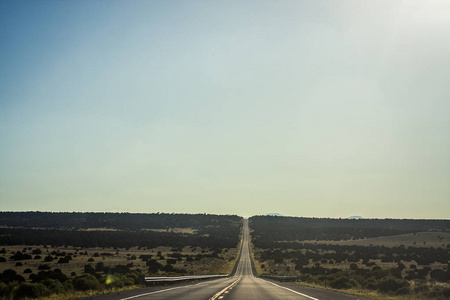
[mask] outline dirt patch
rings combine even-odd
[[[197,233],[197,230],[192,228],[169,228],[167,229],[143,229],[141,230],[160,232],[178,233],[187,234],[193,234]]]

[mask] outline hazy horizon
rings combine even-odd
[[[0,7],[0,211],[79,211],[209,213],[247,216],[277,212],[284,215],[343,218],[358,215],[369,218],[449,219],[450,213],[450,59],[450,1],[322,1],[1,1]]]
[[[201,215],[205,214],[210,215],[237,216],[246,219],[257,216],[287,217],[290,218],[304,218],[327,219],[339,219],[346,220],[344,219],[361,220],[447,220],[450,218],[397,218],[377,217],[373,217],[367,218],[363,216],[357,215],[341,216],[331,217],[309,216],[289,215],[285,215],[281,214],[273,215],[275,213],[255,214],[246,215],[234,214],[223,214],[211,212],[207,213],[203,212],[192,212],[188,213],[184,212],[164,212],[160,211],[150,212],[143,212],[115,211],[0,211],[0,212],[13,213],[35,212],[40,213],[103,213],[107,214],[108,213],[115,214],[113,213],[122,214],[173,214],[177,215],[182,214],[197,215]]]

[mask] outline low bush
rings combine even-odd
[[[331,280],[330,286],[336,289],[349,289],[353,287],[355,287],[354,286],[348,277],[344,276],[341,276],[336,279],[332,281]]]
[[[397,290],[396,289],[395,295],[407,295],[411,294],[411,292],[410,288],[405,286],[406,287],[402,287]]]
[[[90,274],[85,274],[77,276],[71,281],[73,281],[73,285],[75,289],[84,291],[89,290],[96,290],[100,288],[100,284],[97,278],[94,276]]]
[[[377,285],[379,291],[383,293],[393,293],[402,288],[407,287],[409,288],[409,284],[407,281],[403,280],[397,278],[392,276],[388,276],[388,277],[382,279]]]
[[[48,295],[49,293],[47,289],[43,284],[39,283],[30,283],[22,282],[15,291],[14,296],[15,299],[31,298],[38,298],[43,297]]]

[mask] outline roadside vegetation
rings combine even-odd
[[[2,247],[0,251],[0,299],[48,298],[53,299],[72,298],[132,288],[143,285],[145,276],[168,276],[218,274],[226,274],[231,272],[237,256],[242,222],[240,217],[210,215],[138,214],[40,213],[16,213],[17,217],[26,217],[27,228],[14,226],[22,222],[7,222],[7,218],[1,218],[5,213],[0,213],[0,224],[4,225],[0,230],[0,239]],[[52,216],[61,221],[63,226],[56,228]],[[72,222],[71,218],[77,220],[77,228],[65,225]],[[143,227],[145,218],[153,227]],[[159,226],[157,221],[148,221],[154,218],[162,221]],[[67,215],[64,222],[60,215]],[[6,213],[11,218],[15,213]],[[134,215],[139,221],[133,220]],[[142,225],[129,226],[138,223]]]
[[[296,276],[300,283],[328,288],[355,294],[374,299],[384,299],[389,297],[393,299],[450,299],[450,274],[449,270],[450,254],[450,245],[448,241],[449,220],[348,220],[271,217],[259,216],[250,218],[251,235],[256,266],[259,274],[290,276]],[[409,246],[398,244],[399,237],[395,243],[391,237],[399,234],[408,236]],[[382,237],[386,237],[387,245],[381,245]],[[369,240],[377,238],[378,244],[374,245]]]

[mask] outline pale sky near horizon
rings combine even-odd
[[[450,218],[450,1],[310,1],[0,1],[0,211],[103,211],[209,213],[249,216],[275,212],[290,216],[345,217],[356,215],[371,218]]]

